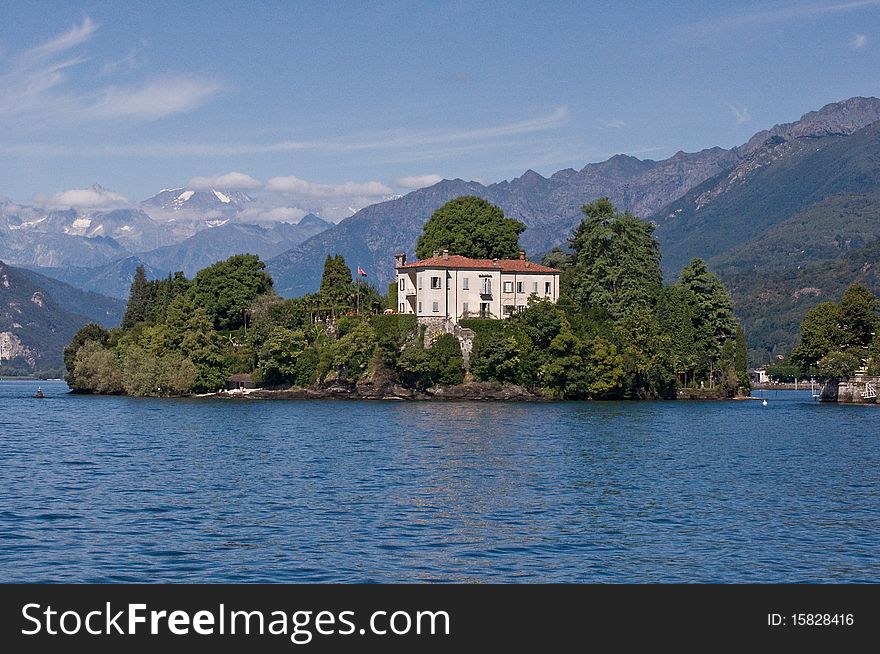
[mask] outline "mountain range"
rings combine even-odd
[[[93,321],[108,327],[117,325],[121,320],[125,307],[125,302],[80,290],[64,283],[28,270],[9,266],[0,260],[0,367],[7,373],[27,374],[35,370],[61,372],[63,348],[68,344],[77,330],[87,323]]]
[[[8,200],[0,200],[0,258],[10,264],[25,267],[90,290],[117,297],[127,297],[133,258],[162,276],[168,271],[182,270],[189,274],[236,253],[247,251],[267,259],[275,256],[330,227],[330,223],[310,213],[296,222],[250,223],[247,210],[252,198],[239,191],[165,189],[136,207],[101,210],[55,209],[19,205]],[[92,190],[99,193],[104,190],[95,185]]]
[[[0,257],[16,265],[29,267],[79,287],[119,298],[126,297],[134,267],[142,264],[154,278],[182,269],[190,276],[200,268],[237,252],[250,251],[266,259],[278,292],[288,297],[317,290],[327,254],[342,254],[351,267],[361,266],[381,291],[393,276],[393,255],[399,251],[411,254],[425,221],[446,201],[465,194],[481,196],[528,226],[520,240],[533,259],[557,246],[563,246],[582,216],[580,206],[604,195],[617,205],[653,222],[661,245],[664,273],[670,281],[692,257],[703,257],[732,290],[738,315],[745,325],[753,363],[787,351],[797,341],[797,326],[804,313],[822,299],[835,298],[856,278],[880,292],[876,273],[880,210],[880,99],[855,97],[807,113],[798,120],[758,132],[744,144],[729,149],[715,147],[692,153],[679,152],[663,161],[643,160],[625,155],[544,176],[530,170],[515,179],[486,185],[461,179],[445,180],[400,197],[365,207],[334,226],[311,214],[292,223],[252,224],[247,219],[253,199],[239,190],[167,189],[132,208],[86,212],[21,206],[0,200]]]

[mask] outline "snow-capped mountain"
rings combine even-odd
[[[218,189],[199,190],[183,187],[174,189],[164,189],[157,194],[143,201],[141,205],[147,208],[158,208],[168,212],[189,211],[203,212],[208,211],[220,211],[226,213],[234,213],[240,211],[250,204],[254,202],[253,198],[241,191],[217,190]]]

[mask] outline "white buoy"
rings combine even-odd
[[[766,407],[768,404],[768,402],[765,398],[762,403],[763,404],[761,405]]]

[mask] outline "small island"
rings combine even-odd
[[[744,333],[734,318],[731,296],[702,260],[694,259],[671,285],[663,285],[660,248],[650,224],[615,208],[606,197],[587,204],[565,250],[557,248],[533,263],[518,244],[524,225],[481,198],[466,196],[450,200],[431,216],[415,246],[416,262],[397,256],[395,280],[384,295],[363,279],[368,273],[358,268],[355,275],[341,256],[327,256],[319,292],[289,300],[278,296],[262,261],[256,255],[238,254],[198,272],[192,280],[179,273],[150,282],[141,268],[136,272],[122,326],[108,331],[93,323],[80,330],[64,352],[67,381],[74,392],[165,397],[214,394],[228,397],[531,400],[726,398],[749,392]]]

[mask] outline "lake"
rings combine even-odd
[[[880,407],[818,404],[805,392],[764,392],[769,406],[756,402],[431,403],[342,401],[166,400],[69,395],[63,382],[42,383],[47,399],[32,398],[37,382],[0,382],[0,582],[879,582],[880,575]]]

